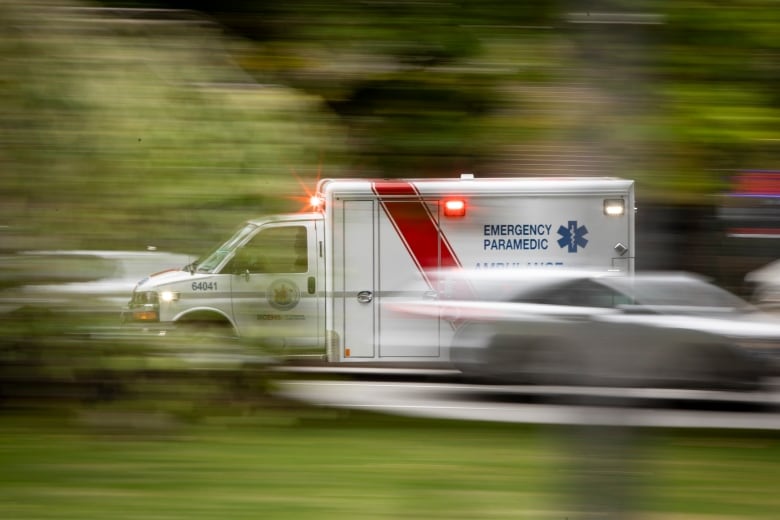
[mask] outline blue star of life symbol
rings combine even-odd
[[[583,237],[588,233],[588,231],[585,225],[578,226],[576,219],[575,221],[568,221],[568,227],[560,226],[557,232],[561,237],[557,242],[561,248],[568,247],[568,253],[576,253],[579,247],[585,248],[589,240]]]

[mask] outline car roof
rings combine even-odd
[[[717,287],[710,283],[708,278],[692,273],[675,271],[630,273],[608,270],[553,268],[522,268],[518,269],[456,269],[439,271],[431,276],[433,280],[441,281],[443,287],[454,284],[456,289],[447,299],[468,299],[476,296],[480,299],[499,300],[512,299],[581,281],[589,281],[606,286],[616,291],[633,295],[634,283],[639,287],[653,287],[653,283],[665,286],[669,284],[684,286],[703,286]]]
[[[489,283],[502,283],[520,287],[554,284],[581,279],[594,279],[604,277],[611,277],[626,276],[626,273],[614,271],[579,269],[549,268],[513,268],[491,269],[470,269],[456,268],[454,269],[445,269],[433,272],[430,278],[444,280],[463,280],[472,284]]]
[[[445,291],[447,299],[470,299],[476,296],[481,299],[498,300],[578,280],[583,280],[604,277],[625,276],[625,273],[602,270],[550,268],[513,268],[491,269],[469,269],[455,268],[435,271],[428,277],[435,282],[439,282],[440,289]]]

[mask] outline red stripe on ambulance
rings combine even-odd
[[[427,272],[441,267],[446,268],[462,267],[460,263],[447,240],[442,234],[435,218],[432,214],[414,185],[408,182],[389,182],[373,182],[373,190],[377,195],[384,210],[400,237],[415,263],[427,281],[431,283]]]

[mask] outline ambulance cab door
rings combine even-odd
[[[317,286],[317,278],[321,265],[317,253],[316,221],[297,221],[293,222],[266,224],[245,244],[237,252],[226,268],[231,275],[232,312],[241,336],[258,338],[269,347],[282,350],[284,354],[314,353],[323,343],[321,322],[323,311],[320,290]]]

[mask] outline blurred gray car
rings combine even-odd
[[[9,312],[25,307],[38,308],[56,312],[114,316],[117,321],[134,287],[141,279],[156,271],[183,267],[191,260],[187,255],[155,251],[64,250],[60,251],[27,251],[0,258],[0,267],[3,274],[2,281],[5,287],[0,294],[0,311]]]
[[[406,303],[406,311],[438,316],[450,321],[456,330],[450,352],[451,362],[466,375],[507,383],[589,384],[676,387],[757,387],[764,377],[777,374],[780,351],[780,321],[762,312],[736,296],[694,275],[682,273],[641,274],[634,275],[563,271],[461,271],[443,275],[437,282],[443,288],[434,299]]]

